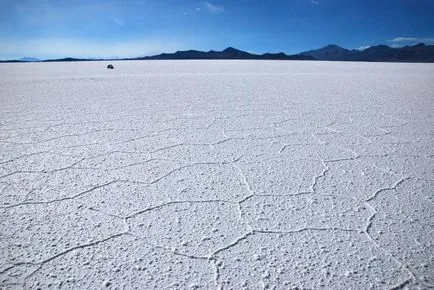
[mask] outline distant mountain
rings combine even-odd
[[[1,60],[0,63],[21,63],[24,61],[16,60]]]
[[[277,53],[273,53],[255,54],[229,47],[221,51],[203,51],[193,50],[177,51],[174,53],[164,53],[152,56],[118,59],[89,59],[73,58],[69,57],[65,58],[44,60],[44,62],[62,62],[85,61],[103,61],[126,60],[183,60],[206,59],[221,60],[225,59],[244,60],[314,60],[337,61],[355,61],[378,62],[434,62],[434,45],[426,45],[422,43],[415,45],[395,48],[383,45],[372,46],[363,50],[348,49],[332,44],[319,49],[306,51],[295,55],[288,55],[283,52]],[[19,62],[40,61],[35,58],[26,57],[18,60],[6,60],[1,62]]]
[[[342,60],[348,58],[357,51],[355,50],[349,50],[336,45],[331,44],[319,49],[303,52],[298,55],[300,55],[313,57],[318,60],[331,60],[329,61],[338,60]]]
[[[350,50],[334,45],[330,45],[316,50],[312,50],[301,53],[298,55],[311,56],[319,60],[336,61],[356,61],[379,62],[434,62],[434,45],[428,46],[422,43],[415,45],[395,48],[385,45],[372,46],[363,50]]]
[[[158,55],[152,56],[143,57],[135,58],[131,58],[131,60],[158,60],[162,59],[166,60],[175,59],[246,59],[279,60],[312,60],[316,59],[310,56],[300,55],[287,55],[283,52],[279,53],[267,53],[260,55],[247,52],[236,49],[232,47],[229,47],[221,51],[217,51],[211,50],[207,52],[195,50],[177,51],[174,53],[163,53]]]
[[[422,43],[412,46],[407,46],[399,48],[392,48],[388,46],[384,45],[373,46],[362,51],[359,54],[357,60],[366,61],[378,61],[401,62],[434,62],[434,45],[428,46]]]
[[[19,61],[26,62],[37,62],[41,61],[40,59],[32,57],[22,57],[24,58],[20,58]]]
[[[42,60],[32,61],[34,60],[24,60],[29,58],[23,58],[16,60],[4,60],[0,61],[0,63],[17,63],[36,62],[65,62],[84,61],[94,61],[97,59],[83,59],[67,57],[67,58],[54,59]]]
[[[94,61],[97,59],[84,59],[76,58],[66,57],[68,58],[52,59],[44,60],[44,62],[66,62],[83,61]]]

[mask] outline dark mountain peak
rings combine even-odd
[[[346,49],[334,44],[330,44],[326,46],[319,49],[302,52],[300,55],[310,56],[316,59],[321,60],[341,60],[345,58],[349,55],[353,53],[353,52],[347,49]]]
[[[221,52],[228,53],[243,52],[243,51],[236,49],[232,47],[229,47],[225,49]]]
[[[229,58],[248,59],[252,59],[256,57],[257,56],[248,52],[239,50],[232,47],[229,47],[225,49],[220,53],[222,59],[223,58]]]
[[[176,54],[191,53],[198,52],[196,50],[179,50],[174,53]]]
[[[366,55],[369,55],[369,58],[367,59],[366,60],[370,59],[371,56],[374,55],[383,56],[386,54],[391,54],[398,48],[393,48],[387,45],[382,44],[380,45],[372,46],[362,51]],[[363,56],[365,57],[367,56]]]
[[[336,50],[346,50],[344,51],[348,50],[335,44],[330,44],[320,49]]]
[[[412,47],[417,47],[415,48],[419,47],[422,48],[427,46],[423,43],[419,43],[415,45]]]
[[[43,62],[65,62],[82,61],[86,61],[95,60],[97,59],[82,59],[78,58],[66,57],[67,58],[53,59],[46,60]]]
[[[276,53],[265,53],[261,55],[263,56],[272,56],[283,57],[288,56],[283,52],[280,52]]]
[[[380,45],[372,46],[366,49],[367,50],[384,49],[391,49],[391,47],[387,45],[381,44]]]

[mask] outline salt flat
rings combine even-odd
[[[103,62],[0,64],[0,289],[183,289],[187,288],[222,289],[268,289],[311,288],[356,289],[423,288],[434,287],[434,136],[434,64],[399,64],[275,61],[114,61],[115,70],[108,70]]]

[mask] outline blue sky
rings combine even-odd
[[[290,54],[324,46],[333,43],[349,48],[358,48],[382,43],[394,46],[400,46],[422,42],[434,45],[434,0],[231,0],[194,1],[190,0],[133,0],[129,1],[113,0],[82,1],[64,0],[0,0],[0,59],[18,58],[24,56],[47,58],[71,56],[76,57],[124,57],[148,55],[185,49],[220,50],[230,46],[257,53],[282,51]]]

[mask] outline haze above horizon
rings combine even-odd
[[[434,1],[424,0],[345,1],[339,0],[278,0],[270,2],[254,0],[231,1],[227,0],[197,1],[160,1],[156,0],[138,1],[99,0],[95,1],[13,0],[5,0],[0,3],[0,59],[13,59],[29,56],[43,59],[65,57],[103,58],[114,57],[136,57],[188,49],[208,50],[215,49],[219,50],[231,46],[254,53],[273,52],[283,52],[293,54],[327,45],[332,43],[348,48],[362,48],[379,44],[394,46],[410,45],[421,42],[434,45],[434,22],[430,17],[434,7]]]

